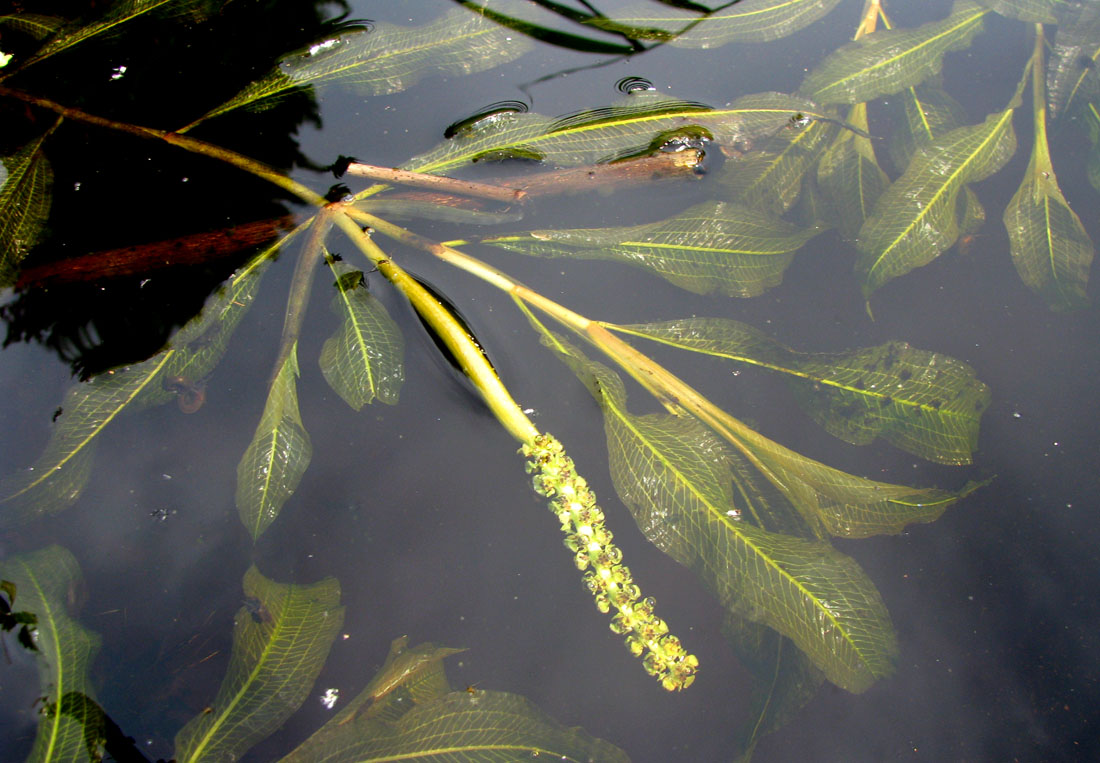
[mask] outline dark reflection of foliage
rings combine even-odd
[[[232,3],[188,3],[189,13],[153,13],[123,25],[125,34],[103,34],[10,76],[4,82],[79,107],[94,103],[95,112],[107,117],[173,129],[228,97],[272,67],[288,51],[358,24],[347,19],[347,3],[240,0]],[[40,243],[24,263],[27,268],[110,249],[222,229],[229,208],[235,220],[278,218],[286,213],[285,197],[268,184],[224,166],[162,145],[144,144],[135,155],[132,139],[68,120],[50,136],[49,153],[54,176],[51,219]],[[5,343],[38,342],[56,352],[80,378],[142,359],[163,346],[172,331],[194,315],[207,297],[249,254],[245,251],[223,259],[161,271],[149,276],[122,278],[21,293],[6,306],[1,317],[7,324]],[[314,95],[304,89],[282,98],[263,113],[264,130],[253,130],[253,115],[242,110],[202,127],[201,136],[225,146],[240,149],[277,168],[319,168],[301,154],[294,132],[305,122],[320,123]],[[43,113],[4,99],[0,104],[0,154],[7,155],[54,123]],[[102,14],[102,3],[24,3],[21,11],[93,19]],[[23,57],[42,43],[5,28],[3,49]],[[116,81],[109,61],[127,68]],[[345,15],[332,18],[333,5]]]
[[[5,580],[0,582],[0,629],[6,633],[16,630],[18,642],[25,648],[32,651],[39,651],[32,634],[37,624],[37,616],[31,612],[13,610],[16,594],[16,587],[14,583]],[[6,642],[4,645],[5,656],[11,661],[7,654]]]

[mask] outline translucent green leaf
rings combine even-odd
[[[175,759],[181,763],[221,760],[238,760],[244,752],[279,728],[303,703],[321,669],[343,621],[344,609],[339,603],[340,591],[338,582],[331,577],[310,585],[279,584],[267,579],[253,566],[245,574],[243,584],[246,603],[236,614],[230,663],[217,695],[207,711],[203,711],[180,730],[175,739]]]
[[[822,18],[838,4],[839,0],[742,0],[716,12],[702,17],[697,13],[668,4],[657,8],[654,3],[641,4],[616,12],[608,19],[595,19],[585,23],[612,31],[618,31],[624,28],[647,30],[646,34],[637,35],[665,41],[670,45],[693,48],[713,48],[733,42],[766,42],[788,36]]]
[[[252,440],[238,464],[236,502],[240,517],[255,541],[277,517],[283,506],[296,489],[311,459],[312,447],[309,436],[302,424],[298,407],[296,380],[299,374],[297,358],[297,343],[293,344],[284,362],[272,382],[262,417]]]
[[[1083,115],[1090,137],[1090,145],[1086,165],[1087,176],[1092,187],[1100,193],[1100,105],[1092,101],[1083,110]]]
[[[92,697],[94,693],[88,672],[100,645],[100,638],[69,616],[66,604],[73,586],[80,585],[81,573],[75,558],[67,549],[54,545],[35,552],[11,557],[0,562],[0,578],[13,582],[18,589],[20,609],[34,614],[37,619],[35,637],[41,692],[43,697],[36,736],[27,763],[59,763],[63,761],[85,761],[90,759],[84,725],[69,714],[57,711],[62,698],[76,694]]]
[[[21,13],[13,15],[6,15],[0,16],[0,24],[22,33],[26,34],[36,39],[42,39],[49,35],[54,33],[64,26],[65,20],[60,17],[28,13]]]
[[[251,262],[233,274],[219,290],[209,298],[200,313],[179,329],[170,341],[167,360],[160,374],[159,382],[147,386],[135,402],[145,405],[162,404],[176,398],[186,389],[193,386],[201,387],[225,354],[229,341],[238,325],[253,303],[260,280],[278,249],[287,242],[288,237],[258,254]]]
[[[825,59],[803,82],[799,92],[819,103],[855,103],[868,101],[918,84],[940,71],[945,53],[968,47],[973,36],[980,30],[983,17],[990,12],[971,0],[961,0],[954,5],[951,16],[941,21],[929,23],[915,29],[895,29],[878,31],[845,45]]]
[[[850,130],[842,130],[823,154],[817,168],[817,183],[824,197],[834,210],[838,228],[845,237],[852,239],[856,236],[865,219],[869,216],[874,204],[890,182],[886,174],[877,163],[872,144],[869,139]],[[860,103],[852,107],[847,120],[849,124],[866,132],[868,128],[866,104]]]
[[[404,377],[403,362],[404,342],[399,329],[380,302],[368,292],[362,273],[341,262],[330,262],[330,266],[337,277],[333,309],[342,319],[342,327],[324,343],[320,358],[321,369],[330,386],[356,411],[376,398],[387,404],[396,404]]]
[[[888,614],[876,589],[856,563],[824,542],[769,532],[745,522],[733,499],[725,444],[699,422],[666,414],[634,416],[625,409],[625,392],[617,376],[601,365],[589,362],[586,370],[595,378],[594,390],[604,412],[612,478],[617,492],[648,539],[673,558],[696,572],[727,608],[751,620],[763,623],[792,639],[834,684],[858,693],[892,672],[897,650]]]
[[[1044,299],[1053,310],[1063,311],[1082,308],[1088,304],[1086,293],[1089,270],[1094,254],[1094,247],[1079,218],[1070,208],[1059,187],[1052,163],[1047,139],[1041,56],[1043,39],[1040,33],[1033,63],[1033,78],[1035,141],[1029,164],[1022,183],[1006,208],[1003,218],[1010,242],[1010,249],[1017,271],[1026,285]]]
[[[1058,23],[1058,18],[1055,11],[1067,5],[1066,0],[977,0],[984,6],[1003,16],[1029,22],[1046,23]]]
[[[942,354],[916,349],[903,342],[889,342],[873,347],[838,353],[802,353],[789,349],[751,326],[731,320],[712,318],[692,318],[665,322],[612,327],[620,332],[782,373],[789,380],[802,408],[829,432],[852,444],[865,445],[881,437],[894,445],[923,458],[946,464],[967,464],[977,443],[980,417],[990,401],[990,391],[967,364]]]
[[[402,91],[428,75],[462,75],[487,70],[514,60],[533,48],[531,41],[524,36],[513,33],[479,14],[456,7],[426,26],[413,28],[378,21],[371,29],[354,30],[315,44],[305,51],[285,58],[274,71],[247,87],[234,98],[209,112],[195,123],[262,100],[284,95],[296,87],[339,83],[353,87],[363,95],[384,95]]]
[[[0,157],[0,286],[9,286],[15,283],[18,265],[37,241],[49,214],[53,173],[49,163],[42,152],[42,144],[49,133],[45,133],[9,157]]]
[[[330,721],[286,757],[280,763],[340,763],[373,760],[472,761],[510,761],[544,757],[554,760],[585,761],[628,761],[622,751],[578,728],[564,728],[521,696],[481,690],[451,692],[442,668],[442,658],[464,650],[442,647],[429,643],[407,648],[407,637],[395,638],[385,664],[364,691]]]
[[[156,9],[165,8],[178,12],[182,11],[185,7],[194,5],[193,0],[115,0],[110,6],[109,10],[99,19],[89,24],[64,31],[54,37],[30,59],[26,62],[26,66],[65,50],[86,40],[113,30],[117,27]]]
[[[884,192],[860,231],[858,246],[860,254],[855,270],[863,280],[863,294],[868,296],[888,281],[930,262],[955,242],[959,231],[956,201],[965,184],[983,179],[1000,169],[1016,150],[1016,137],[1011,125],[1014,108],[992,114],[981,124],[959,128],[948,133],[917,153],[903,175]]]
[[[814,121],[804,125],[792,121],[776,134],[756,143],[740,157],[727,159],[718,180],[730,194],[723,199],[744,205],[778,217],[784,214],[797,200],[805,173],[815,166],[822,153],[841,128],[834,122]]]
[[[77,499],[92,471],[95,445],[101,432],[122,413],[168,402],[176,396],[181,386],[202,382],[222,357],[231,334],[251,304],[261,275],[276,247],[272,247],[235,274],[204,308],[202,313],[180,329],[172,341],[172,347],[137,365],[114,370],[69,388],[60,406],[62,410],[46,448],[33,465],[24,471],[0,479],[0,526],[7,526],[63,510]]]
[[[1100,6],[1082,3],[1075,7],[1065,8],[1061,15],[1066,16],[1055,35],[1047,77],[1048,98],[1052,119],[1073,110],[1074,103],[1086,101],[1100,94],[1100,75],[1097,71],[1097,65],[1100,61]]]
[[[830,118],[805,99],[778,93],[755,94],[741,97],[722,109],[714,109],[702,104],[682,101],[652,92],[639,92],[612,106],[558,118],[532,113],[499,113],[459,131],[434,149],[411,160],[403,168],[422,172],[439,173],[471,162],[512,158],[542,161],[562,166],[592,164],[655,151],[677,137],[711,140],[726,146],[739,146],[776,133],[799,117],[812,120]]]
[[[413,706],[437,700],[452,691],[442,667],[445,657],[465,651],[464,649],[443,647],[425,642],[409,649],[407,635],[393,639],[385,662],[364,690],[348,703],[325,725],[294,750],[285,760],[308,760],[320,749],[328,749],[333,738],[354,737],[341,728],[353,723],[371,719],[392,722],[397,720]]]
[[[889,143],[890,156],[897,167],[907,167],[917,149],[929,146],[936,139],[965,124],[966,113],[962,106],[944,90],[939,77],[935,77],[917,86],[907,88],[891,103],[900,104],[901,113],[898,119],[905,127],[894,130]]]
[[[753,674],[749,718],[740,731],[741,756],[736,760],[749,761],[756,745],[764,736],[782,728],[794,719],[796,715],[816,694],[824,679],[823,674],[791,640],[775,631],[728,612],[721,628],[728,643],[742,665]]]
[[[732,296],[754,296],[779,283],[796,250],[820,231],[801,230],[779,219],[736,204],[705,202],[661,222],[615,228],[534,231],[530,233],[484,240],[491,244],[533,255],[622,261],[646,269],[685,289],[698,293],[719,293]]]
[[[44,451],[30,468],[0,480],[0,526],[12,525],[67,508],[79,495],[91,471],[93,446],[99,434],[124,411],[138,409],[140,404],[134,405],[145,390],[160,384],[163,371],[174,353],[168,351],[137,365],[106,373],[70,388],[61,404],[62,412]]]
[[[506,693],[476,690],[450,693],[435,701],[416,705],[397,720],[362,718],[342,726],[325,725],[327,733],[282,759],[282,763],[349,763],[361,761],[525,761],[533,758],[572,761],[627,762],[628,758],[621,750],[577,727],[565,727],[544,713],[523,697]]]

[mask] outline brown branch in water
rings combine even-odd
[[[522,203],[526,195],[523,191],[513,188],[468,181],[393,168],[389,168],[353,162],[347,166],[346,174],[367,177],[385,182],[423,188],[465,196],[470,196],[508,203]]]
[[[548,195],[584,192],[662,179],[694,176],[702,158],[702,152],[694,149],[679,152],[663,152],[624,161],[550,171],[500,182],[506,182],[513,187],[530,195]]]
[[[702,152],[693,149],[679,152],[660,153],[619,162],[545,171],[530,175],[496,179],[491,183],[474,183],[447,177],[352,163],[346,173],[430,190],[386,192],[385,199],[402,199],[470,209],[483,209],[481,205],[468,198],[473,197],[509,203],[524,203],[530,197],[586,192],[657,180],[695,176],[702,159]]]
[[[293,225],[291,216],[284,216],[242,224],[224,229],[132,246],[97,252],[23,269],[15,288],[99,280],[148,273],[167,267],[196,264],[227,257],[236,253],[271,241]]]

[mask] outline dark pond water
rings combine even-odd
[[[514,442],[438,352],[407,305],[376,272],[366,278],[407,339],[400,404],[352,411],[324,381],[317,357],[340,321],[329,309],[329,274],[320,275],[299,342],[298,404],[313,445],[311,464],[277,519],[254,544],[235,508],[237,465],[261,418],[296,259],[284,255],[271,267],[221,361],[205,381],[204,403],[189,415],[173,402],[119,417],[99,435],[94,467],[79,497],[63,512],[3,529],[0,564],[54,543],[70,550],[84,577],[66,596],[72,616],[101,640],[88,676],[97,701],[149,759],[170,758],[176,732],[212,703],[229,661],[234,618],[246,603],[254,620],[264,618],[240,588],[250,564],[275,581],[302,583],[338,578],[346,619],[303,708],[247,754],[247,760],[277,760],[328,720],[373,677],[395,637],[468,649],[444,663],[452,686],[521,694],[563,725],[580,726],[641,762],[734,760],[754,681],[722,636],[723,610],[696,577],[648,542],[614,494],[600,409],[570,370],[547,351],[508,296],[424,253],[377,238],[389,255],[448,297],[466,319],[514,397],[538,425],[559,437],[598,496],[634,576],[702,666],[693,687],[666,693],[628,654],[583,589],[554,519],[532,493]],[[1001,170],[973,186],[989,218],[971,239],[874,293],[870,319],[854,271],[857,247],[834,229],[802,246],[779,285],[752,299],[696,295],[620,262],[532,258],[483,246],[468,250],[545,295],[590,318],[630,324],[697,315],[740,320],[801,351],[830,352],[899,340],[967,362],[992,390],[972,466],[937,466],[886,444],[850,446],[815,425],[775,377],[666,350],[653,355],[733,414],[789,448],[845,471],[885,482],[959,489],[969,480],[993,479],[931,523],[868,539],[833,541],[866,571],[888,607],[899,645],[896,672],[856,695],[826,683],[781,729],[758,742],[755,760],[1094,760],[1100,753],[1095,709],[1100,699],[1100,562],[1097,307],[1054,313],[1017,276],[1001,216],[1027,168],[1033,136],[1029,93],[1014,117],[1019,146]],[[659,92],[717,108],[752,92],[796,92],[807,72],[854,35],[863,2],[843,0],[823,19],[780,40],[697,49],[664,45],[628,56],[574,51],[541,41],[511,63],[466,76],[433,74],[397,93],[365,97],[347,84],[320,90],[315,121],[304,121],[305,102],[218,117],[189,134],[287,168],[299,153],[292,176],[323,194],[336,180],[321,168],[343,156],[392,167],[439,144],[447,127],[496,101],[515,100],[551,116],[607,106],[623,77],[645,77]],[[3,292],[10,339],[0,356],[0,475],[24,471],[45,447],[73,374],[143,359],[243,258],[120,278]],[[68,119],[47,151],[56,173],[53,210],[37,262],[169,238],[289,212],[301,221],[309,210],[205,158]],[[126,122],[176,128],[230,97],[284,52],[325,36],[302,4],[283,4],[289,38],[267,38],[268,21],[246,2],[233,29],[201,36],[202,24],[160,20],[123,43],[100,40],[68,53],[88,69],[69,83],[62,65],[43,62],[41,75],[2,82]],[[686,181],[633,185],[617,193],[538,199],[514,229],[627,225],[662,219],[724,193],[719,176],[736,160],[710,148],[706,174]],[[1008,105],[1033,47],[1033,25],[990,13],[970,45],[946,56],[942,79],[973,125]],[[0,746],[5,760],[23,759],[32,747],[42,694],[35,663],[9,634],[0,679]],[[1094,241],[1100,232],[1098,195],[1085,174],[1089,140],[1082,126],[1068,118],[1052,125],[1050,138],[1060,186]],[[443,0],[352,3],[347,18],[417,27],[458,7]],[[0,98],[5,122],[20,125],[5,139],[5,157],[53,123],[47,112]],[[950,15],[951,2],[888,3],[892,23],[909,28]],[[481,234],[469,226],[419,219],[407,226],[442,242]],[[871,105],[870,133],[883,137],[900,126],[886,95]],[[209,50],[165,70],[158,46]],[[659,407],[637,386],[627,388],[633,413],[657,412]],[[329,248],[370,271],[352,246],[334,236]],[[595,34],[546,12],[537,17],[580,36]],[[627,3],[565,3],[615,16]],[[505,170],[479,165],[454,174],[482,180]],[[901,174],[878,139],[873,145],[891,179]],[[201,99],[165,97],[175,88],[210,92]],[[330,687],[342,698],[331,710],[320,699]],[[524,175],[540,168],[515,162],[506,171]],[[651,14],[676,4],[638,3]],[[342,178],[356,192],[367,183]]]

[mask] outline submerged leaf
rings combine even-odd
[[[692,11],[668,6],[656,10],[652,3],[630,7],[615,13],[608,19],[597,18],[585,23],[616,32],[625,28],[647,30],[649,38],[661,40],[672,46],[704,49],[716,47],[733,42],[765,42],[783,38],[809,25],[823,17],[837,5],[840,0],[740,0],[723,9],[701,17]]]
[[[728,612],[722,627],[723,634],[741,664],[753,674],[750,704],[750,716],[740,732],[741,756],[736,760],[748,762],[757,743],[765,736],[784,727],[814,696],[824,680],[823,674],[791,640],[777,632]]]
[[[847,44],[832,54],[804,80],[799,92],[820,103],[855,103],[869,101],[881,96],[895,93],[909,86],[914,86],[940,71],[944,55],[948,52],[965,48],[980,29],[983,17],[990,12],[970,0],[958,0],[948,18],[913,29],[895,29],[878,31]]]
[[[1055,119],[1072,110],[1075,104],[1093,98],[1100,93],[1100,74],[1096,71],[1100,60],[1100,8],[1093,3],[1081,3],[1075,6],[1066,6],[1059,3],[1061,15],[1065,16],[1056,32],[1047,75],[1047,86],[1051,117]]]
[[[361,761],[513,761],[539,759],[625,763],[629,760],[623,752],[609,743],[591,736],[579,727],[564,727],[521,696],[498,692],[475,690],[449,693],[433,701],[411,704],[408,711],[394,719],[360,717],[341,726],[334,719],[279,763],[355,763]]]
[[[251,747],[275,731],[304,701],[321,669],[343,621],[344,609],[339,603],[340,591],[338,582],[331,577],[310,585],[280,584],[267,579],[253,566],[246,573],[243,580],[244,596],[252,605],[242,607],[236,614],[230,662],[218,693],[209,709],[194,717],[177,735],[175,741],[175,760],[184,763],[212,760],[237,760]]]
[[[1055,11],[1066,6],[1066,0],[977,0],[984,6],[1003,16],[1029,22],[1046,23],[1058,23],[1058,18]]]
[[[1014,107],[989,115],[983,123],[953,130],[918,152],[903,175],[883,193],[859,234],[860,257],[855,269],[862,279],[864,297],[868,296],[888,281],[930,262],[954,243],[959,233],[956,201],[965,184],[983,179],[1000,169],[1016,150],[1016,138],[1011,124]]]
[[[724,319],[692,318],[667,322],[610,327],[617,331],[781,373],[790,381],[801,407],[832,434],[853,444],[866,445],[880,437],[913,454],[944,464],[968,464],[977,442],[980,417],[990,401],[990,392],[967,364],[944,355],[913,348],[903,342],[890,342],[874,347],[835,353],[800,353],[782,345],[749,325]]]
[[[83,627],[68,615],[67,603],[73,587],[80,584],[81,574],[76,558],[62,546],[53,545],[35,552],[13,556],[0,562],[0,579],[13,582],[18,589],[20,609],[34,614],[37,619],[35,635],[41,697],[37,731],[27,762],[89,761],[91,753],[98,753],[93,742],[90,751],[84,723],[63,711],[62,699],[80,695],[91,698],[95,694],[88,673],[100,645],[99,636]]]
[[[815,165],[824,150],[841,128],[834,122],[816,121],[801,125],[796,119],[777,133],[754,145],[739,157],[727,159],[718,180],[731,194],[723,198],[778,217],[784,214],[797,200],[805,173]]]
[[[597,363],[580,364],[575,358],[569,363],[593,378],[593,391],[604,412],[612,477],[619,496],[630,509],[646,537],[665,553],[696,572],[727,608],[751,620],[765,624],[792,639],[836,685],[857,693],[892,672],[897,648],[888,615],[877,590],[855,562],[825,542],[769,532],[743,521],[730,489],[730,465],[725,456],[726,446],[709,430],[695,420],[661,414],[634,416],[625,409],[625,391],[617,376]]]
[[[914,87],[907,88],[891,103],[900,104],[901,113],[897,119],[905,124],[905,128],[894,130],[889,142],[890,157],[898,168],[906,168],[917,150],[928,146],[936,139],[966,123],[966,113],[962,106],[944,90],[939,76]]]
[[[247,87],[234,98],[211,111],[191,125],[238,108],[283,95],[300,86],[339,83],[354,87],[363,95],[384,95],[402,91],[429,74],[459,75],[488,70],[516,59],[533,47],[526,37],[515,34],[479,14],[460,9],[452,9],[428,25],[412,28],[378,21],[371,29],[353,30],[315,44],[305,51],[285,58],[274,71]]]
[[[287,756],[280,763],[339,763],[368,760],[508,760],[545,755],[553,759],[572,760],[627,761],[621,750],[578,729],[562,727],[524,699],[510,694],[472,689],[462,692],[452,692],[443,670],[443,658],[465,650],[424,643],[409,649],[406,636],[393,640],[387,660],[368,686],[339,713]]]
[[[49,214],[53,176],[52,168],[42,152],[42,144],[49,133],[47,132],[9,157],[0,157],[0,286],[14,285],[19,264],[37,241]]]
[[[1062,311],[1082,308],[1087,305],[1086,289],[1090,267],[1094,254],[1094,247],[1079,218],[1070,208],[1059,187],[1050,156],[1047,138],[1042,69],[1043,37],[1040,32],[1037,39],[1033,68],[1035,143],[1024,179],[1005,210],[1003,220],[1009,237],[1011,254],[1018,273],[1027,286],[1045,299],[1052,309]]]
[[[178,0],[116,0],[101,18],[86,25],[73,28],[56,35],[24,65],[29,65],[63,51],[93,37],[112,31],[121,25],[161,8],[170,8],[175,12],[179,12],[183,6],[196,4],[192,1],[183,3]]]
[[[503,112],[469,126],[432,150],[409,161],[403,168],[428,173],[439,173],[471,162],[508,159],[543,161],[562,166],[593,164],[653,152],[677,139],[709,141],[732,147],[777,133],[795,118],[813,120],[830,118],[805,99],[778,93],[765,93],[742,96],[721,110],[644,91],[629,96],[617,104],[556,119],[535,113]]]
[[[240,517],[255,541],[277,517],[286,501],[295,491],[311,459],[312,447],[309,436],[303,426],[299,412],[296,383],[299,374],[297,358],[297,343],[294,344],[272,382],[262,417],[251,442],[238,465],[236,503]]]
[[[707,201],[662,222],[616,228],[534,231],[530,233],[484,240],[494,245],[532,255],[614,260],[636,265],[656,274],[682,288],[698,293],[717,293],[733,296],[754,296],[779,283],[796,250],[820,231],[812,229],[800,230],[791,224],[737,204]]]
[[[69,388],[61,407],[63,412],[44,451],[28,470],[0,479],[0,526],[7,526],[63,510],[78,497],[91,471],[94,444],[101,431],[126,410],[135,410],[141,407],[140,398],[148,390],[160,385],[163,373],[173,353],[168,351],[137,365],[106,373]]]
[[[172,339],[172,347],[137,365],[113,370],[69,388],[60,407],[63,411],[44,451],[28,470],[0,479],[0,526],[15,524],[66,509],[78,497],[91,473],[95,446],[102,431],[121,414],[164,403],[180,395],[181,408],[185,408],[183,394],[201,384],[221,358],[233,331],[251,304],[259,279],[276,247],[272,247],[235,274],[228,285],[210,300],[201,314],[182,327]]]
[[[367,291],[362,273],[343,263],[330,261],[330,266],[337,277],[333,309],[343,320],[341,328],[324,343],[320,359],[321,370],[330,385],[353,409],[358,410],[376,398],[385,404],[396,404],[404,377],[403,362],[404,342],[399,329],[380,302]]]
[[[817,166],[817,183],[829,205],[834,209],[838,228],[845,237],[854,238],[876,202],[890,182],[886,174],[877,163],[873,147],[869,139],[850,130],[845,130],[837,134],[833,142],[823,154]],[[867,132],[867,118],[866,103],[855,104],[850,112],[847,122],[857,128]]]

